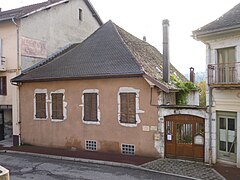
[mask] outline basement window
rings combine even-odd
[[[89,151],[96,151],[97,149],[97,142],[94,140],[86,140],[85,143],[85,149]]]
[[[80,22],[81,20],[82,22],[83,17],[82,14],[82,10],[83,9],[79,8],[79,12],[78,13]]]
[[[121,153],[124,155],[135,155],[135,145],[129,144],[122,144],[121,147]]]

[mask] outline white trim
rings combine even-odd
[[[81,118],[83,123],[85,124],[89,124],[100,125],[101,114],[99,106],[100,106],[99,97],[99,90],[97,89],[85,89],[82,94],[82,104],[79,106],[82,107],[82,118]],[[84,119],[84,94],[86,93],[96,93],[97,95],[97,117],[98,121],[97,122],[95,121],[84,121],[83,117]]]
[[[120,125],[127,127],[137,127],[137,124],[141,123],[141,121],[139,115],[140,113],[144,113],[144,111],[142,110],[140,110],[139,105],[139,94],[140,90],[139,89],[135,89],[131,87],[120,87],[118,92],[117,103],[118,101],[118,121]],[[121,102],[120,93],[136,93],[136,123],[134,124],[124,123],[120,122],[121,114]]]
[[[51,121],[56,122],[61,122],[67,119],[67,107],[66,109],[67,105],[67,102],[65,100],[65,89],[61,89],[54,91],[50,93],[50,115]],[[56,94],[54,93],[59,93],[63,94],[63,119],[52,119],[52,94]]]
[[[47,107],[48,98],[47,89],[35,89],[34,92],[34,112],[33,117],[34,115],[33,119],[36,120],[47,120],[48,118],[48,105]],[[38,93],[45,93],[46,95],[46,103],[45,105],[46,109],[46,113],[45,111],[46,115],[46,118],[36,118],[36,94]]]
[[[60,4],[62,4],[69,1],[70,0],[64,0],[59,2],[58,2],[48,5],[44,7],[42,7],[36,10],[32,11],[31,12],[26,14],[21,17],[22,18],[23,18],[36,13],[39,12],[44,11],[42,10],[48,9],[52,7],[56,6]]]

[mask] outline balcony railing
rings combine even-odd
[[[208,83],[210,86],[213,85],[239,85],[240,87],[240,62],[236,62],[234,63],[228,63],[216,64],[212,64],[208,65]]]

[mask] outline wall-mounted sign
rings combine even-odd
[[[172,135],[170,134],[167,135],[167,140],[170,141],[172,140]]]
[[[194,144],[200,145],[204,145],[204,137],[201,135],[196,135],[194,138]]]
[[[45,58],[47,57],[47,53],[46,42],[44,41],[37,40],[24,37],[21,37],[21,55],[23,56],[34,57],[41,58]]]

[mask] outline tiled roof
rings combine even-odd
[[[236,28],[240,28],[240,3],[234,7],[219,18],[212,22],[194,31],[193,32],[194,35],[203,35],[217,32],[234,29]]]
[[[162,85],[168,89],[177,89],[172,83],[165,83],[162,79],[162,75],[163,61],[161,53],[155,48],[146,42],[139,39],[130,34],[110,21],[102,26],[84,41],[64,53],[59,55],[37,67],[11,80],[14,82],[39,81],[45,81],[69,79],[95,78],[104,77],[122,77],[141,76],[146,75]],[[171,74],[174,74],[180,81],[187,81],[187,79],[171,65]]]
[[[38,12],[56,5],[64,3],[70,1],[68,0],[49,0],[51,1],[47,1],[22,7],[5,11],[0,12],[0,22],[2,21],[9,20],[13,18],[19,19],[29,14],[33,14],[34,12]],[[84,1],[100,25],[104,24],[102,22],[102,21],[92,5],[88,0],[84,0]]]

